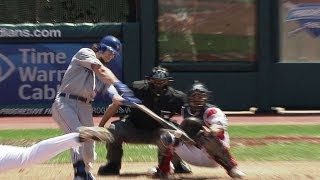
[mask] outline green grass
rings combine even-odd
[[[123,161],[126,162],[150,162],[157,161],[157,151],[156,146],[151,145],[133,144],[124,144],[123,146],[124,152]],[[97,157],[96,162],[105,162],[106,160],[106,150],[105,145],[99,142],[97,143],[96,144],[96,149]],[[60,154],[54,158],[49,161],[51,163],[62,163],[69,162],[71,161],[70,156],[70,151],[67,151]]]
[[[236,126],[230,126],[228,132],[229,130],[230,137],[257,137],[278,136],[320,136],[320,125],[238,125]]]
[[[229,126],[228,130],[231,137],[256,137],[279,136],[320,136],[320,125],[238,125],[234,126]],[[62,134],[62,131],[58,129],[22,129],[20,130],[0,130],[0,140],[8,140],[31,139],[36,139],[34,140],[45,139],[51,137],[57,136]]]
[[[264,160],[269,161],[279,161],[284,160],[288,161],[305,160],[320,160],[320,145],[311,143],[298,141],[294,143],[284,143],[280,144],[280,143],[266,145],[260,146],[249,146],[233,147],[231,150],[237,160],[248,160],[260,161]]]
[[[320,160],[320,145],[317,143],[306,141],[276,142],[269,141],[267,145],[247,146],[241,146],[237,145],[232,147],[231,150],[238,160],[268,160],[272,161],[279,160]],[[240,125],[235,126],[230,126],[229,131],[232,143],[232,137],[242,137],[261,138],[271,136],[305,136],[320,137],[320,125],[262,125],[264,126],[254,125],[246,126]],[[11,144],[21,146],[28,146],[41,140],[60,135],[63,133],[58,129],[28,129],[26,130],[0,130],[0,138],[1,144]],[[156,161],[157,157],[156,153],[157,151],[156,147],[151,145],[142,145],[124,144],[124,154],[123,161],[128,162],[135,162],[140,161],[144,162],[149,161]],[[106,151],[104,143],[96,142],[97,162],[105,162]],[[53,163],[59,163],[70,162],[70,151],[65,151],[48,162]]]
[[[28,129],[12,130],[8,129],[10,130],[1,130],[0,133],[0,139],[1,141],[6,140],[31,140],[29,139],[38,140],[46,139],[48,138],[60,135],[64,134],[63,133],[60,129]]]

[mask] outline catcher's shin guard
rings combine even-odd
[[[198,138],[198,142],[200,143],[200,146],[204,147],[209,155],[220,165],[228,172],[233,168],[237,166],[237,164],[235,160],[232,156],[228,148],[226,148],[218,138],[214,136],[205,136],[201,134]]]
[[[170,168],[170,163],[173,157],[173,150],[171,148],[167,148],[162,154],[161,151],[159,155],[158,159],[159,157],[159,162],[158,166],[157,171],[163,175],[168,175],[170,174],[171,166]]]

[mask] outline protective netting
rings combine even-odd
[[[0,0],[0,23],[10,24],[27,23],[83,23],[124,22],[132,22],[136,21],[136,7],[135,0]]]

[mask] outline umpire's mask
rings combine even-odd
[[[173,78],[169,77],[169,73],[167,69],[159,66],[152,68],[152,73],[148,76],[146,76],[146,80],[147,79],[150,86],[151,91],[158,96],[159,96],[165,92],[166,92],[170,81],[172,81],[172,79]]]

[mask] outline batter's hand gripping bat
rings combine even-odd
[[[173,130],[182,132],[181,133],[181,137],[178,139],[180,139],[186,143],[186,144],[190,144],[194,145],[196,144],[194,140],[189,137],[183,130],[171,123],[162,118],[145,106],[141,104],[138,104],[133,102],[134,106],[135,107],[139,109],[144,112],[150,116],[164,127],[164,128]]]

